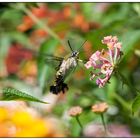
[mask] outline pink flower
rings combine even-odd
[[[91,66],[92,68],[92,64],[91,61],[88,61],[85,65],[85,66],[88,70]]]
[[[109,82],[110,79],[113,72],[121,57],[122,52],[121,51],[122,45],[119,41],[118,43],[118,38],[115,36],[106,36],[108,37],[104,37],[104,39],[102,41],[103,44],[107,45],[108,50],[105,51],[104,49],[100,51],[96,51],[89,59],[89,60],[85,65],[86,68],[88,69],[92,67],[97,72],[92,71],[91,74],[91,78],[89,79],[93,80],[96,76],[97,77],[96,84],[100,87],[98,88],[104,87],[107,82]]]
[[[73,117],[76,116],[80,115],[82,113],[83,109],[79,106],[75,106],[71,108],[70,108],[69,112],[68,110],[69,115]]]
[[[99,52],[101,51],[96,51],[90,58],[91,61],[97,61],[101,53]]]

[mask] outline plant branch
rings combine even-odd
[[[121,96],[114,92],[113,95],[113,96],[123,107],[129,111],[131,111],[131,104],[124,100]]]
[[[60,39],[60,37],[51,29],[50,28],[47,24],[43,22],[39,19],[27,8],[22,4],[22,6],[20,2],[20,5],[17,6],[17,8],[21,10],[27,14],[37,25],[44,29],[44,31],[54,38],[58,40],[63,46],[66,46],[64,41]]]

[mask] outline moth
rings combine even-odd
[[[49,54],[43,53],[39,53],[35,51],[28,48],[28,49],[23,48],[25,49],[23,50],[27,50],[34,54],[35,56],[40,58],[40,57],[44,59],[42,60],[46,62],[44,63],[54,68],[55,66],[56,71],[54,79],[54,83],[50,86],[50,92],[57,95],[58,94],[62,92],[65,93],[66,90],[68,90],[68,86],[65,82],[66,78],[69,74],[75,70],[79,62],[83,63],[87,63],[85,62],[87,61],[79,59],[79,54],[80,50],[84,45],[86,41],[84,41],[84,43],[80,46],[78,50],[73,50],[72,46],[71,45],[69,39],[68,41],[68,45],[71,51],[71,53],[63,58],[64,57],[60,57]]]
[[[64,93],[66,93],[64,92],[68,90],[68,86],[65,82],[66,77],[77,67],[79,61],[80,62],[84,62],[80,59],[79,58],[79,52],[80,48],[84,45],[86,41],[82,44],[78,51],[74,50],[73,49],[71,45],[69,39],[68,41],[68,45],[71,51],[71,53],[67,56],[63,58],[61,57],[52,57],[53,59],[54,60],[59,62],[59,64],[57,68],[56,74],[55,75],[55,79],[53,85],[50,86],[50,92],[57,95],[58,94],[62,92]],[[49,63],[50,63],[50,56],[48,59],[46,55],[46,62]]]

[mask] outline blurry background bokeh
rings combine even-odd
[[[100,116],[91,111],[91,106],[95,103],[103,101],[109,104],[109,108],[105,115],[105,119],[110,136],[117,137],[129,137],[140,136],[140,115],[132,116],[131,111],[131,104],[137,94],[129,87],[125,85],[122,88],[122,83],[118,77],[112,76],[110,83],[103,88],[99,88],[94,81],[90,81],[89,71],[81,64],[77,67],[77,69],[68,77],[67,82],[69,86],[69,90],[65,94],[55,95],[49,92],[49,87],[52,83],[54,79],[55,69],[45,63],[44,58],[48,56],[41,55],[37,56],[42,53],[52,54],[56,56],[65,56],[71,52],[66,41],[69,39],[74,50],[77,50],[84,41],[87,40],[84,46],[80,51],[80,59],[88,59],[95,51],[106,47],[101,42],[104,36],[113,35],[117,36],[120,42],[122,42],[123,56],[119,69],[131,83],[135,88],[140,89],[140,3],[0,3],[0,90],[4,87],[10,86],[30,94],[50,103],[51,104],[44,104],[31,102],[17,101],[0,101],[0,137],[104,137],[103,127],[101,121]],[[79,117],[83,127],[82,132],[74,117],[69,116],[68,111],[72,106],[79,106],[83,108],[83,112]]]

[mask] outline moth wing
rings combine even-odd
[[[63,60],[63,58],[60,59],[60,58],[54,56],[52,57],[46,57],[44,61],[45,61],[46,64],[50,66],[56,70],[58,70]]]
[[[68,72],[64,78],[66,80],[70,75],[74,73],[77,67],[78,66],[74,67]]]
[[[40,64],[45,63],[53,68],[57,70],[57,69],[61,63],[62,63],[63,59],[62,57],[55,56],[51,54],[48,54],[43,52],[39,52],[29,49],[25,49],[27,50],[34,54],[34,55],[37,59],[39,64],[42,63]]]
[[[39,57],[39,60],[42,59],[44,63],[53,68],[56,70],[58,70],[58,69],[61,64],[63,60],[63,58],[61,57],[55,56],[50,54],[40,53],[36,56]]]

